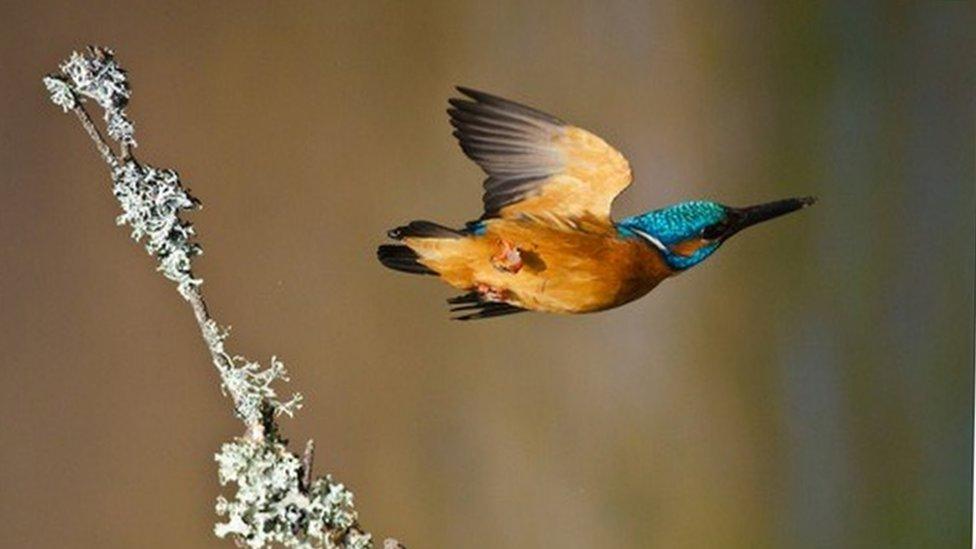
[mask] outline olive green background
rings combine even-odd
[[[968,545],[972,477],[974,213],[974,8],[970,2],[698,3],[448,3],[134,2],[4,3],[0,10],[0,350],[0,545],[10,547],[211,547],[217,484],[213,452],[241,429],[223,397],[188,308],[121,227],[105,168],[75,120],[48,103],[40,78],[73,50],[91,42],[114,47],[131,77],[140,159],[179,171],[206,208],[192,216],[206,253],[195,263],[214,313],[234,328],[231,347],[253,358],[283,357],[308,404],[284,429],[298,448],[308,436],[318,440],[317,471],[332,473],[356,492],[363,527],[416,548],[495,547],[960,547]],[[736,206],[807,193],[822,198],[816,207],[743,233],[705,263],[622,309],[584,317],[522,315],[467,325],[448,321],[443,300],[454,292],[433,280],[385,271],[373,258],[387,228],[418,217],[456,224],[479,215],[481,172],[459,152],[443,112],[455,83],[477,87],[534,105],[602,135],[630,158],[637,180],[614,206],[618,218],[685,199],[709,198]]]

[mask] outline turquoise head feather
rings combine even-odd
[[[658,250],[669,267],[677,271],[682,271],[700,263],[717,250],[725,240],[748,226],[791,212],[814,203],[812,196],[782,200],[743,208],[736,208],[709,201],[688,201],[624,219],[615,225],[621,236],[640,238]]]

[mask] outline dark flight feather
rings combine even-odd
[[[477,292],[470,292],[446,300],[451,306],[450,311],[453,313],[466,313],[452,318],[456,320],[464,321],[495,317],[523,312],[528,310],[507,303],[488,301],[484,300],[482,295]]]
[[[484,212],[482,219],[497,217],[501,209],[533,194],[545,180],[562,170],[563,162],[559,150],[552,146],[553,139],[560,134],[565,123],[552,115],[502,98],[468,88],[458,86],[458,90],[468,98],[451,98],[448,113],[456,130],[454,134],[465,154],[479,165],[489,176],[484,183]]]
[[[388,236],[393,239],[398,240],[409,237],[428,238],[458,238],[466,236],[461,232],[430,221],[422,220],[415,220],[406,225],[392,229],[387,232]]]
[[[377,256],[380,262],[385,266],[392,269],[400,271],[414,274],[437,275],[437,272],[420,263],[418,254],[407,246],[396,244],[385,244],[379,246],[377,250]]]

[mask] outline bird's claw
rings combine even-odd
[[[495,288],[485,284],[478,284],[475,289],[481,296],[484,301],[493,302],[505,302],[508,295],[506,290]]]
[[[495,255],[491,257],[492,264],[497,270],[512,273],[518,273],[523,266],[520,250],[505,239],[500,241],[499,252]]]

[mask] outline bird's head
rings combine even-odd
[[[624,219],[616,225],[622,235],[641,238],[660,251],[669,267],[678,272],[685,270],[703,261],[717,249],[730,237],[745,228],[803,208],[816,202],[814,197],[803,197],[782,200],[741,208],[732,207],[708,201],[689,201]]]

